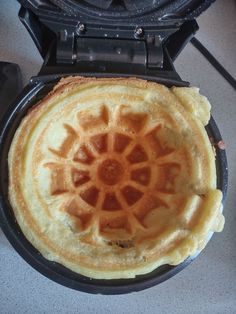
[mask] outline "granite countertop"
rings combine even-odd
[[[229,188],[224,210],[226,221],[223,233],[214,235],[206,248],[194,262],[176,276],[159,285],[143,291],[127,295],[111,296],[91,295],[66,288],[49,280],[30,267],[14,250],[0,231],[0,313],[6,314],[15,313],[139,313],[205,313],[236,313],[236,192],[236,151],[235,146],[236,124],[236,95],[233,89],[196,49],[189,43],[174,64],[181,77],[196,86],[200,87],[201,93],[207,96],[212,105],[212,113],[227,145],[227,153],[229,168]],[[214,55],[232,75],[236,77],[236,21],[235,17],[236,9],[234,0],[217,1],[203,14],[197,19],[200,27],[197,37]],[[36,74],[43,62],[29,35],[18,19],[19,4],[13,0],[8,1],[0,1],[0,60],[18,63],[22,71],[24,84],[26,84],[31,76]]]

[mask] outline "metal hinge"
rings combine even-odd
[[[131,66],[129,65],[137,66],[141,68],[161,68],[163,65],[163,56],[162,41],[160,36],[150,36],[142,40],[133,39],[135,40],[100,38],[92,38],[80,37],[73,33],[69,35],[65,29],[59,33],[57,45],[57,63],[65,63],[69,64],[76,63],[83,63],[92,62],[106,65],[107,64],[126,66]]]
[[[56,59],[58,64],[63,63],[71,64],[74,62],[73,58],[74,44],[75,40],[74,37],[74,33],[67,33],[69,32],[65,29],[59,32],[57,40],[57,46]]]
[[[163,54],[162,37],[158,35],[154,35],[156,36],[152,36],[148,37],[146,41],[147,45],[147,64],[148,68],[162,68],[163,66]]]

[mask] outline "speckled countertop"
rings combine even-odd
[[[2,233],[0,233],[0,314],[17,313],[141,313],[199,313],[210,314],[236,313],[236,151],[235,146],[236,126],[236,94],[234,90],[192,45],[188,44],[175,63],[176,69],[183,79],[190,81],[192,85],[200,87],[202,93],[207,96],[212,105],[212,112],[227,145],[227,154],[230,173],[229,178],[229,189],[224,211],[226,222],[223,233],[214,235],[207,247],[194,262],[179,274],[158,286],[139,292],[127,295],[113,296],[90,295],[63,287],[49,280],[30,267],[12,248]],[[203,14],[198,19],[200,29],[197,36],[232,75],[236,76],[236,5],[234,0],[218,0]],[[14,0],[0,1],[0,60],[15,62],[20,65],[25,85],[31,76],[36,74],[42,63],[40,56],[29,35],[17,18],[19,6]]]

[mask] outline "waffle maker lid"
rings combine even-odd
[[[158,19],[179,19],[194,18],[208,8],[213,1],[211,0],[204,1],[194,0],[176,0],[172,1],[168,0],[120,0],[118,1],[112,0],[49,0],[53,3],[69,14],[77,16],[82,12],[85,12],[90,15],[96,15],[102,19],[107,18],[120,19],[140,17],[148,23],[154,24],[158,23],[154,20],[150,20],[149,16],[153,14]],[[129,23],[134,22],[129,20]]]
[[[112,73],[120,71],[124,73],[160,75],[160,70],[173,70],[173,61],[199,28],[194,18],[204,11],[214,0],[201,1],[197,0],[178,0],[174,1],[166,0],[87,0],[18,0],[22,5],[19,15],[21,20],[28,30],[45,61],[43,74],[58,72],[60,66],[60,73],[74,72],[65,67],[73,64],[73,69],[79,66],[79,72],[87,71]],[[45,70],[46,65],[53,66],[49,69]],[[177,80],[179,75],[174,75]]]

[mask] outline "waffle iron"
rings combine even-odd
[[[138,276],[133,279],[125,279],[103,280],[93,279],[77,274],[57,263],[46,260],[31,244],[25,237],[19,228],[8,200],[8,175],[7,156],[13,136],[21,120],[30,108],[46,95],[62,76],[75,75],[105,77],[128,77],[133,76],[157,82],[169,86],[189,86],[188,82],[183,81],[175,70],[173,62],[184,47],[191,39],[198,29],[196,17],[211,5],[212,0],[203,1],[199,0],[178,0],[174,1],[164,0],[155,1],[151,0],[55,0],[18,0],[21,5],[19,13],[19,18],[29,32],[44,61],[43,65],[37,76],[32,77],[29,83],[8,108],[0,124],[0,223],[3,231],[14,248],[28,263],[42,274],[62,285],[78,290],[90,293],[111,294],[119,294],[142,290],[158,284],[175,275],[189,264],[196,256],[190,257],[182,263],[176,266],[165,265],[160,267],[148,274]],[[216,145],[217,186],[223,193],[223,201],[226,195],[228,178],[226,154],[223,148]],[[218,143],[223,140],[212,116],[206,129],[213,143]]]

